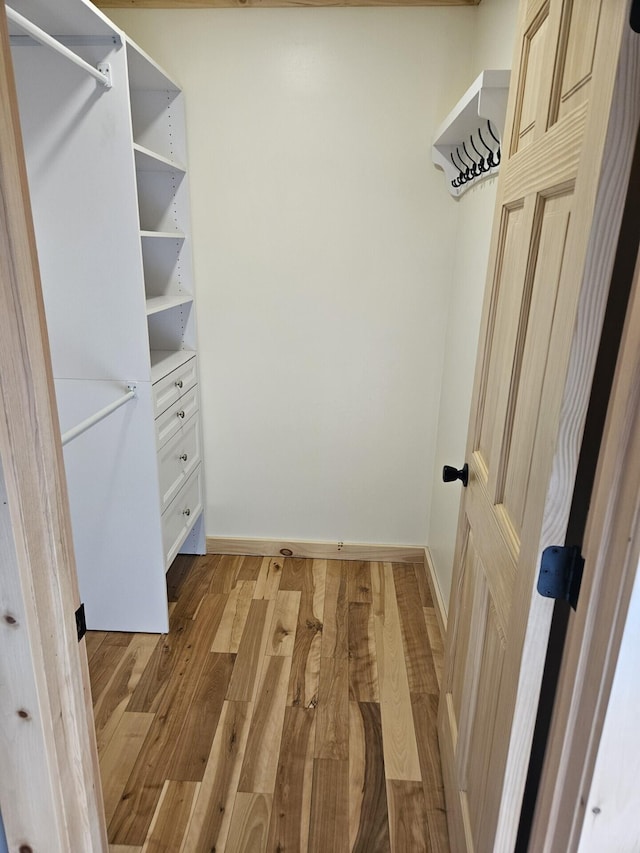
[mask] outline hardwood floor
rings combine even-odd
[[[202,557],[178,557],[167,576],[172,626],[168,636],[88,632],[87,645],[111,853],[296,853],[356,853],[449,853],[436,723],[443,646],[421,565],[206,555]]]

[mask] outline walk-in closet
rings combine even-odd
[[[637,222],[640,103],[640,18],[634,0],[424,0],[345,3],[275,0],[8,0],[0,17],[0,632],[0,851],[67,853],[303,853],[485,853],[520,850],[631,851],[637,834],[629,791],[615,783],[615,756],[640,754],[625,705],[633,690],[640,471],[637,443],[640,256]]]

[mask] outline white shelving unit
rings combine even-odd
[[[437,129],[432,148],[432,159],[435,165],[444,171],[449,191],[453,196],[458,197],[478,182],[497,173],[499,166],[494,167],[480,176],[456,188],[452,183],[459,174],[459,170],[452,162],[451,156],[457,157],[457,151],[462,149],[463,142],[470,148],[469,140],[473,136],[481,154],[486,153],[478,137],[478,130],[484,128],[484,137],[494,149],[498,146],[489,135],[486,125],[487,121],[491,121],[494,131],[498,130],[500,140],[503,134],[510,79],[510,70],[486,70],[480,74],[447,117]],[[472,159],[479,160],[476,152],[470,151]]]
[[[90,629],[162,632],[169,630],[165,572],[178,552],[205,553],[196,335],[183,96],[178,86],[120,30],[86,0],[14,0],[9,4],[95,69],[108,66],[111,88],[68,56],[40,44],[15,23],[9,26],[61,429],[63,433],[120,398],[133,385],[135,396],[64,447],[80,590]]]

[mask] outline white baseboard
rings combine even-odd
[[[447,608],[446,608],[429,549],[425,547],[424,552],[424,564],[430,589],[434,603],[436,614],[443,640],[446,638],[447,626]]]
[[[424,551],[422,547],[334,542],[317,542],[293,540],[276,540],[245,538],[237,539],[217,537],[206,537],[207,553],[216,554],[260,556],[291,556],[300,558],[323,559],[354,560],[381,562],[424,562]]]

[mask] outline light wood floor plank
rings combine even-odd
[[[437,728],[438,704],[438,697],[426,694],[412,694],[411,698],[414,723],[417,739],[422,776],[423,790],[428,811],[440,811],[445,815],[444,787],[441,768]]]
[[[238,582],[243,581],[250,581],[255,583],[257,581],[261,566],[262,561],[262,557],[256,556],[244,556],[242,560],[240,568],[237,577]]]
[[[211,582],[216,573],[220,558],[216,556],[207,556],[193,563],[182,584],[177,602],[172,614],[172,619],[177,620],[194,618],[203,598],[210,590]]]
[[[190,636],[190,631],[186,631],[192,624],[192,620],[172,618],[170,633],[161,636],[151,658],[131,696],[126,710],[145,713],[155,713],[161,702],[172,672],[174,668],[182,659],[185,644]]]
[[[429,693],[437,695],[439,691],[438,682],[430,650],[430,643],[419,593],[418,585],[413,565],[393,563],[393,575],[402,633],[409,687],[411,693]]]
[[[242,635],[246,624],[255,586],[255,582],[247,581],[238,581],[227,597],[227,601],[221,622],[213,642],[211,651],[221,653],[237,653]]]
[[[322,657],[348,658],[348,632],[347,628],[348,610],[348,583],[350,562],[329,560],[327,564],[325,599],[323,619],[323,632],[321,648]]]
[[[301,592],[297,591],[281,590],[277,594],[274,612],[270,628],[266,651],[268,655],[292,656],[294,647],[296,630],[301,596]]]
[[[242,567],[243,557],[241,556],[222,555],[217,557],[218,562],[212,574],[208,591],[212,594],[229,594],[235,586]]]
[[[291,659],[280,656],[266,658],[262,673],[261,683],[256,696],[249,732],[248,742],[237,789],[242,792],[272,794],[274,790],[281,743],[288,685],[291,667]]]
[[[349,694],[348,661],[343,658],[322,658],[321,662],[317,709],[315,757],[321,759],[348,760],[349,755]]]
[[[87,657],[88,661],[90,662],[100,645],[108,635],[108,632],[104,631],[98,631],[90,630],[86,632],[85,637]]]
[[[175,781],[167,780],[165,784],[149,830],[149,834],[142,849],[142,853],[174,853],[180,849],[193,811],[200,784],[195,782]]]
[[[430,642],[431,654],[436,675],[439,689],[441,689],[444,660],[444,645],[435,609],[431,608],[424,608],[423,612]]]
[[[371,578],[370,563],[362,561],[351,561],[347,563],[345,568],[348,579],[348,598],[349,602],[372,603]]]
[[[305,575],[308,570],[308,565],[310,561],[304,559],[291,557],[285,557],[283,565],[279,589],[302,592]]]
[[[109,632],[92,657],[90,669],[90,679],[92,698],[94,705],[98,702],[105,688],[111,679],[114,671],[126,651],[132,638],[132,634],[119,632]]]
[[[379,690],[378,671],[376,654],[374,621],[371,603],[351,602],[349,606],[348,616],[349,666],[349,694],[351,700],[365,702],[379,702]]]
[[[348,760],[315,759],[314,763],[308,853],[348,853],[348,822],[349,818],[348,795],[349,773]]]
[[[166,689],[145,742],[132,771],[121,800],[109,826],[110,836],[115,843],[143,844],[171,763],[176,742],[185,723],[192,701],[197,689],[199,678],[224,609],[224,596],[206,594],[198,610],[198,619],[192,622],[182,656],[170,674]]]
[[[430,853],[450,853],[450,845],[447,821],[446,810],[438,809],[436,810],[427,810],[427,821],[428,845]]]
[[[272,616],[275,605],[274,601],[252,599],[247,620],[240,644],[227,694],[227,699],[239,702],[245,702],[252,701],[258,687],[258,678],[260,673]]]
[[[224,851],[230,827],[232,811],[249,729],[251,706],[248,702],[226,701],[212,747],[210,756],[191,819],[181,850],[185,853],[209,853],[216,850]]]
[[[287,703],[294,706],[308,708],[317,706],[320,671],[320,664],[327,566],[327,561],[321,560],[289,561],[296,564],[296,568],[290,570],[287,583],[299,585],[301,593],[300,604],[292,660],[292,667]],[[303,563],[302,568],[298,569],[297,563]]]
[[[178,781],[202,781],[233,669],[236,655],[211,653],[207,657],[190,708],[181,731],[176,739],[171,762],[167,769],[167,774],[170,779]]]
[[[387,778],[409,781],[422,781],[412,715],[407,673],[391,563],[374,563],[371,570],[374,607],[374,626],[376,642],[385,767]]]
[[[125,786],[153,720],[153,714],[125,712],[122,717],[108,745],[100,757],[100,764],[105,814],[108,825],[116,809]]]
[[[421,563],[416,563],[412,564],[414,568],[419,590],[421,603],[423,607],[433,607],[434,605],[427,575],[427,569],[424,561]]]
[[[111,678],[94,706],[95,729],[99,754],[105,749],[113,735],[135,689],[158,643],[158,636],[150,634],[133,634],[131,640],[113,673]]]
[[[275,598],[280,587],[280,583],[283,567],[283,561],[279,558],[263,557],[254,592],[254,598],[259,599],[271,599]]]
[[[272,806],[272,796],[268,794],[239,792],[236,796],[232,815],[230,828],[225,851],[229,853],[266,853],[269,825]]]
[[[109,853],[141,853],[142,849],[140,846],[120,845],[115,845],[109,844]]]
[[[313,775],[313,756],[315,737],[315,710],[298,707],[287,707],[285,711],[285,720],[270,823],[267,851],[307,851],[309,832],[311,797]]]
[[[422,786],[417,782],[400,781],[387,779],[387,792],[391,845],[391,853],[430,853],[430,846],[424,830],[427,826],[429,817],[423,795]]]
[[[350,702],[349,783],[349,850],[353,853],[390,853],[390,844],[380,711],[378,704]]]

